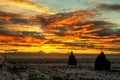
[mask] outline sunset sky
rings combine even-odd
[[[120,53],[120,0],[0,0],[0,53],[21,52],[27,53],[31,52],[34,53],[38,52],[51,53],[59,53],[63,54],[67,53],[71,51],[74,51],[74,53],[83,54],[96,54],[100,53],[101,49],[105,51],[106,54],[111,54]]]

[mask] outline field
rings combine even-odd
[[[46,58],[27,58],[22,59],[20,58],[10,58],[6,59],[6,60],[0,70],[0,80],[120,80],[120,59],[117,55],[117,57],[112,57],[108,56],[108,58],[111,62],[111,71],[98,71],[94,70],[94,66],[95,58],[93,57],[85,57],[77,58],[77,66],[71,66],[67,65],[67,58],[58,58],[60,59]]]

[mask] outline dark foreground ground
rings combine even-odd
[[[61,58],[57,59],[47,58],[28,58],[7,58],[4,63],[2,67],[0,69],[0,80],[120,80],[120,58],[118,57],[113,57],[107,56],[109,60],[110,60],[112,64],[111,67],[111,71],[98,71],[94,70],[94,66],[95,58],[91,57],[85,57],[77,58],[77,61],[78,65],[76,66],[68,66],[67,63],[67,58]]]

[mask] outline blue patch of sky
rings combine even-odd
[[[44,4],[51,8],[51,10],[52,10],[57,13],[64,12],[68,12],[78,10],[91,9],[93,8],[93,5],[89,4],[92,2],[89,0],[34,0],[36,4],[37,3]]]

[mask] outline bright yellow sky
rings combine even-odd
[[[70,3],[65,5],[62,1],[63,0],[57,2],[55,0],[54,4],[58,5],[58,2],[60,3],[61,8],[56,9],[57,7],[58,6],[54,7],[48,0],[41,1],[35,0],[36,1],[30,0],[0,0],[0,49],[0,53],[17,52],[39,52],[41,51],[45,53],[58,53],[65,54],[71,51],[74,51],[74,53],[83,54],[98,54],[101,50],[102,49],[107,53],[105,54],[110,54],[119,53],[120,49],[120,37],[119,33],[120,29],[119,26],[119,22],[118,17],[120,19],[116,8],[112,6],[114,2],[109,3],[105,2],[106,3],[100,2],[96,2],[87,1],[85,2],[82,0],[80,4],[83,3],[83,4],[79,6],[77,2],[70,0]],[[70,4],[73,2],[74,5]],[[63,8],[61,5],[64,4]],[[62,9],[64,8],[69,8],[67,9]],[[86,4],[88,4],[89,3],[88,7]],[[107,7],[102,7],[105,6]],[[109,14],[108,12],[109,9]]]

